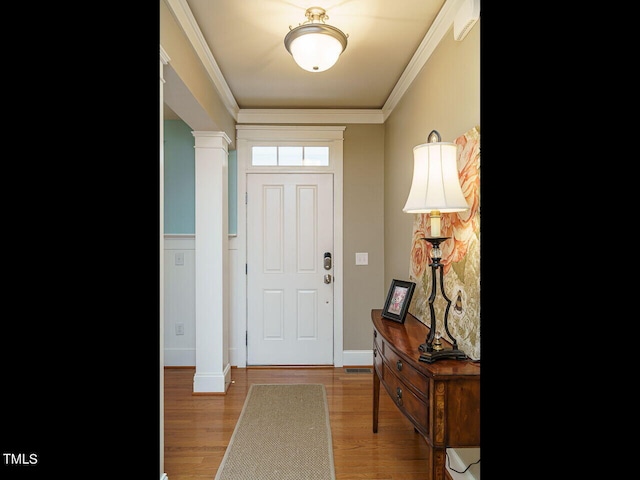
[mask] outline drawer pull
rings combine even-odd
[[[399,387],[397,387],[396,392],[397,399],[396,402],[399,406],[401,406],[403,405],[402,396],[402,389]]]
[[[398,360],[396,364],[398,372],[399,371],[401,371],[403,367],[402,361],[400,360]]]
[[[374,338],[377,338],[377,332],[378,331],[374,330]]]

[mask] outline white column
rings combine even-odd
[[[228,348],[229,321],[228,202],[228,146],[231,140],[224,132],[194,131],[195,143],[195,302],[196,328],[196,372],[194,378],[193,391],[199,393],[213,393],[226,392],[231,380]]]

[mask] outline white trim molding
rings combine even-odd
[[[447,448],[446,451],[450,461],[451,468],[447,467],[447,471],[453,480],[480,480],[480,476],[475,476],[471,473],[471,469],[466,471],[467,466],[460,456],[463,451],[467,451],[473,454],[474,462],[476,453],[479,459],[480,454],[480,448],[466,449],[461,449]],[[456,471],[451,470],[453,467]],[[463,473],[457,473],[459,472],[465,472]]]
[[[343,353],[343,364],[346,366],[352,366],[373,367],[373,350],[345,350]]]
[[[424,38],[389,96],[382,109],[385,122],[410,86],[427,62],[429,58],[436,48],[451,26],[463,0],[446,0]]]
[[[262,109],[241,109],[238,114],[238,124],[250,123],[269,124],[315,124],[330,123],[363,124],[382,124],[384,121],[383,111],[378,109]]]
[[[239,107],[205,39],[188,5],[186,0],[165,0],[166,3],[189,40],[207,72],[220,96],[222,101],[230,114],[237,121]]]

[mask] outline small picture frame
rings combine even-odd
[[[408,309],[416,284],[411,282],[393,279],[382,312],[382,317],[400,323],[404,323]]]

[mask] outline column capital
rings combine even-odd
[[[231,141],[225,132],[221,131],[218,132],[214,131],[192,131],[192,134],[195,138],[195,148],[223,148],[226,152]]]

